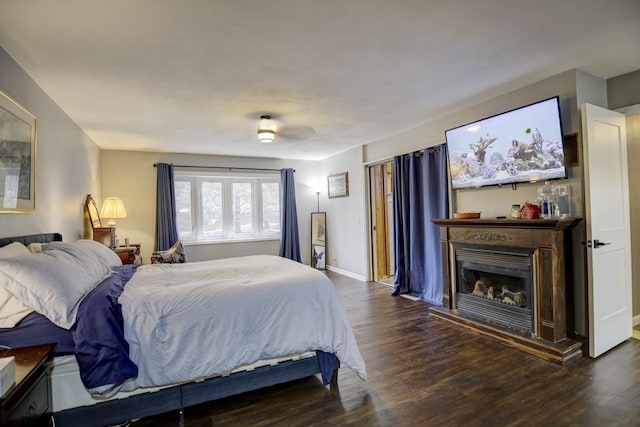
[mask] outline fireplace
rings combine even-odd
[[[497,220],[483,219],[442,219],[433,221],[440,226],[443,257],[443,306],[429,308],[432,315],[511,346],[551,361],[562,364],[581,356],[581,343],[568,337],[573,330],[573,301],[571,269],[571,236],[568,232],[581,220],[574,218],[528,220],[504,219]]]
[[[530,334],[535,334],[535,293],[533,271],[534,259],[533,250],[526,248],[504,248],[500,251],[474,247],[470,245],[454,244],[455,274],[455,306],[460,313],[483,321]]]

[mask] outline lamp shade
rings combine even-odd
[[[107,224],[109,226],[115,226],[115,221],[112,219],[126,218],[127,214],[121,199],[117,197],[107,197],[104,201],[100,214],[102,218],[110,219]]]
[[[274,141],[275,135],[275,126],[273,121],[270,115],[261,115],[258,130],[258,138],[260,142],[265,143],[270,143]]]

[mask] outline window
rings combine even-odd
[[[199,174],[175,170],[175,185],[178,237],[184,241],[214,241],[247,240],[280,236],[280,176],[215,175]]]

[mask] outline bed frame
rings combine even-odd
[[[5,246],[13,242],[20,242],[26,246],[32,243],[48,243],[54,241],[62,241],[62,235],[59,233],[45,233],[43,234],[36,234],[13,237],[0,238],[0,247]]]
[[[52,415],[56,426],[81,426],[85,427],[110,425],[125,422],[132,419],[141,418],[177,410],[180,426],[184,424],[183,409],[190,406],[307,377],[320,373],[318,357],[313,357],[290,360],[273,365],[262,366],[250,371],[242,371],[226,376],[212,378],[201,381],[188,382],[150,392],[132,395],[126,398],[107,400],[99,403],[62,410]],[[27,245],[34,242],[43,243],[54,241],[63,241],[60,233],[49,233],[5,238],[0,238],[0,247],[16,241]],[[338,369],[336,367],[331,378],[331,385],[336,385]]]
[[[56,427],[63,426],[94,426],[98,427],[120,423],[133,419],[146,417],[176,410],[180,426],[184,423],[184,408],[194,405],[278,384],[312,376],[320,372],[317,356],[303,359],[286,361],[273,366],[269,365],[257,368],[252,371],[241,371],[228,376],[216,377],[199,382],[185,383],[151,392],[133,395],[126,398],[109,400],[96,404],[67,409],[53,414]],[[336,370],[332,379],[332,385],[336,376]]]

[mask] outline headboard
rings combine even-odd
[[[12,237],[0,238],[0,247],[5,246],[13,242],[18,242],[22,243],[26,246],[32,243],[48,243],[54,241],[62,241],[62,235],[59,233],[43,233],[41,234],[36,234],[21,236]]]

